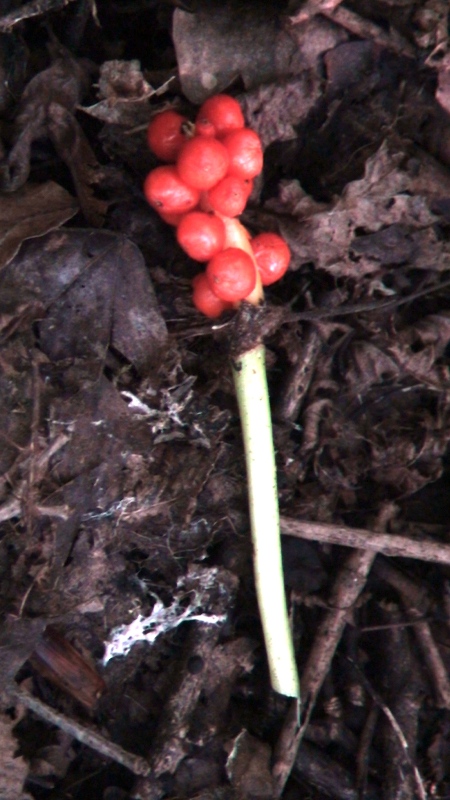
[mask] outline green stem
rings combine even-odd
[[[233,363],[233,373],[241,420],[247,470],[250,516],[253,546],[256,589],[266,648],[272,686],[274,690],[284,695],[299,698],[299,684],[285,595],[281,551],[276,471],[269,400],[265,364],[265,350],[262,344],[246,352]]]

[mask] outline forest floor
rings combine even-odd
[[[308,0],[304,2],[47,0],[10,5],[0,13],[0,573],[1,627],[0,800],[111,800],[172,798],[364,800],[450,797],[450,56],[447,0]],[[247,122],[261,137],[266,157],[242,220],[252,234],[271,229],[286,238],[293,258],[285,278],[265,292],[264,329],[276,453],[285,579],[303,695],[299,728],[294,702],[271,691],[254,585],[244,455],[229,359],[235,314],[210,321],[193,309],[190,283],[201,267],[180,251],[171,228],[145,203],[143,179],[158,163],[146,144],[146,128],[154,113],[172,106],[192,120],[204,99],[221,91],[238,98]]]

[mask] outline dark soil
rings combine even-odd
[[[1,625],[0,800],[108,800],[178,798],[383,800],[450,796],[450,67],[447,0],[240,2],[236,0],[45,0],[26,4],[11,0],[0,7],[0,573]],[[240,316],[227,313],[212,324],[191,305],[191,278],[201,269],[177,247],[173,232],[143,200],[142,181],[157,162],[146,146],[146,127],[154,112],[173,106],[192,119],[203,99],[222,90],[235,96],[264,143],[265,165],[242,219],[252,234],[271,229],[285,236],[293,258],[284,280],[268,289],[259,323],[265,339],[276,448],[286,585],[304,697],[299,729],[295,704],[271,691],[255,595],[243,449],[230,368],[230,349]]]

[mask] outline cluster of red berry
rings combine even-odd
[[[216,317],[233,304],[250,297],[257,284],[270,285],[285,275],[290,259],[290,251],[285,241],[275,233],[262,233],[252,239],[237,219],[244,209],[253,187],[253,179],[262,171],[263,155],[261,142],[257,134],[246,125],[239,103],[229,95],[217,95],[210,98],[201,106],[194,125],[174,110],[167,110],[155,116],[149,125],[147,139],[150,149],[165,164],[151,171],[144,182],[144,192],[147,200],[166,222],[175,226],[178,243],[191,258],[207,264],[205,272],[197,275],[193,282],[193,300],[195,307],[209,317]]]

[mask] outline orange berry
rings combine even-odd
[[[225,238],[225,227],[223,221],[217,216],[200,211],[192,211],[184,216],[180,222],[176,232],[177,240],[184,251],[192,258],[200,262],[206,262],[223,249]]]
[[[252,239],[251,243],[257,267],[260,274],[262,284],[266,286],[270,285],[283,277],[287,270],[290,262],[291,254],[288,245],[282,237],[274,233],[268,232],[263,232]]]
[[[196,276],[193,281],[193,293],[192,298],[194,306],[207,317],[214,318],[218,317],[222,312],[231,307],[231,304],[224,301],[211,291],[206,275],[203,273]]]
[[[147,200],[151,206],[161,213],[169,213],[182,214],[191,210],[198,204],[200,197],[199,191],[183,182],[174,166],[161,166],[156,168],[147,175],[144,184],[144,193]]]
[[[186,137],[183,131],[183,125],[187,122],[187,118],[172,110],[166,110],[156,115],[150,122],[147,131],[147,140],[149,148],[160,160],[174,164],[181,149],[186,142]]]
[[[235,302],[245,299],[254,289],[256,282],[256,267],[251,257],[245,252],[239,248],[231,247],[223,250],[210,260],[206,269],[206,274],[210,288],[220,299],[229,302]]]
[[[207,99],[201,107],[198,113],[196,121],[197,130],[207,135],[211,135],[211,127],[216,137],[221,137],[233,130],[243,128],[245,124],[244,117],[240,106],[237,100],[228,95],[223,94],[219,94]]]
[[[251,179],[257,176],[262,171],[263,163],[263,154],[261,141],[258,135],[252,130],[248,128],[243,128],[227,134],[222,141],[228,152],[230,161],[228,170],[229,174],[235,175],[243,179]]]
[[[228,152],[222,143],[214,138],[203,136],[195,136],[184,145],[178,157],[177,164],[178,173],[183,181],[190,186],[200,190],[208,190],[224,177],[228,169],[229,159]]]

